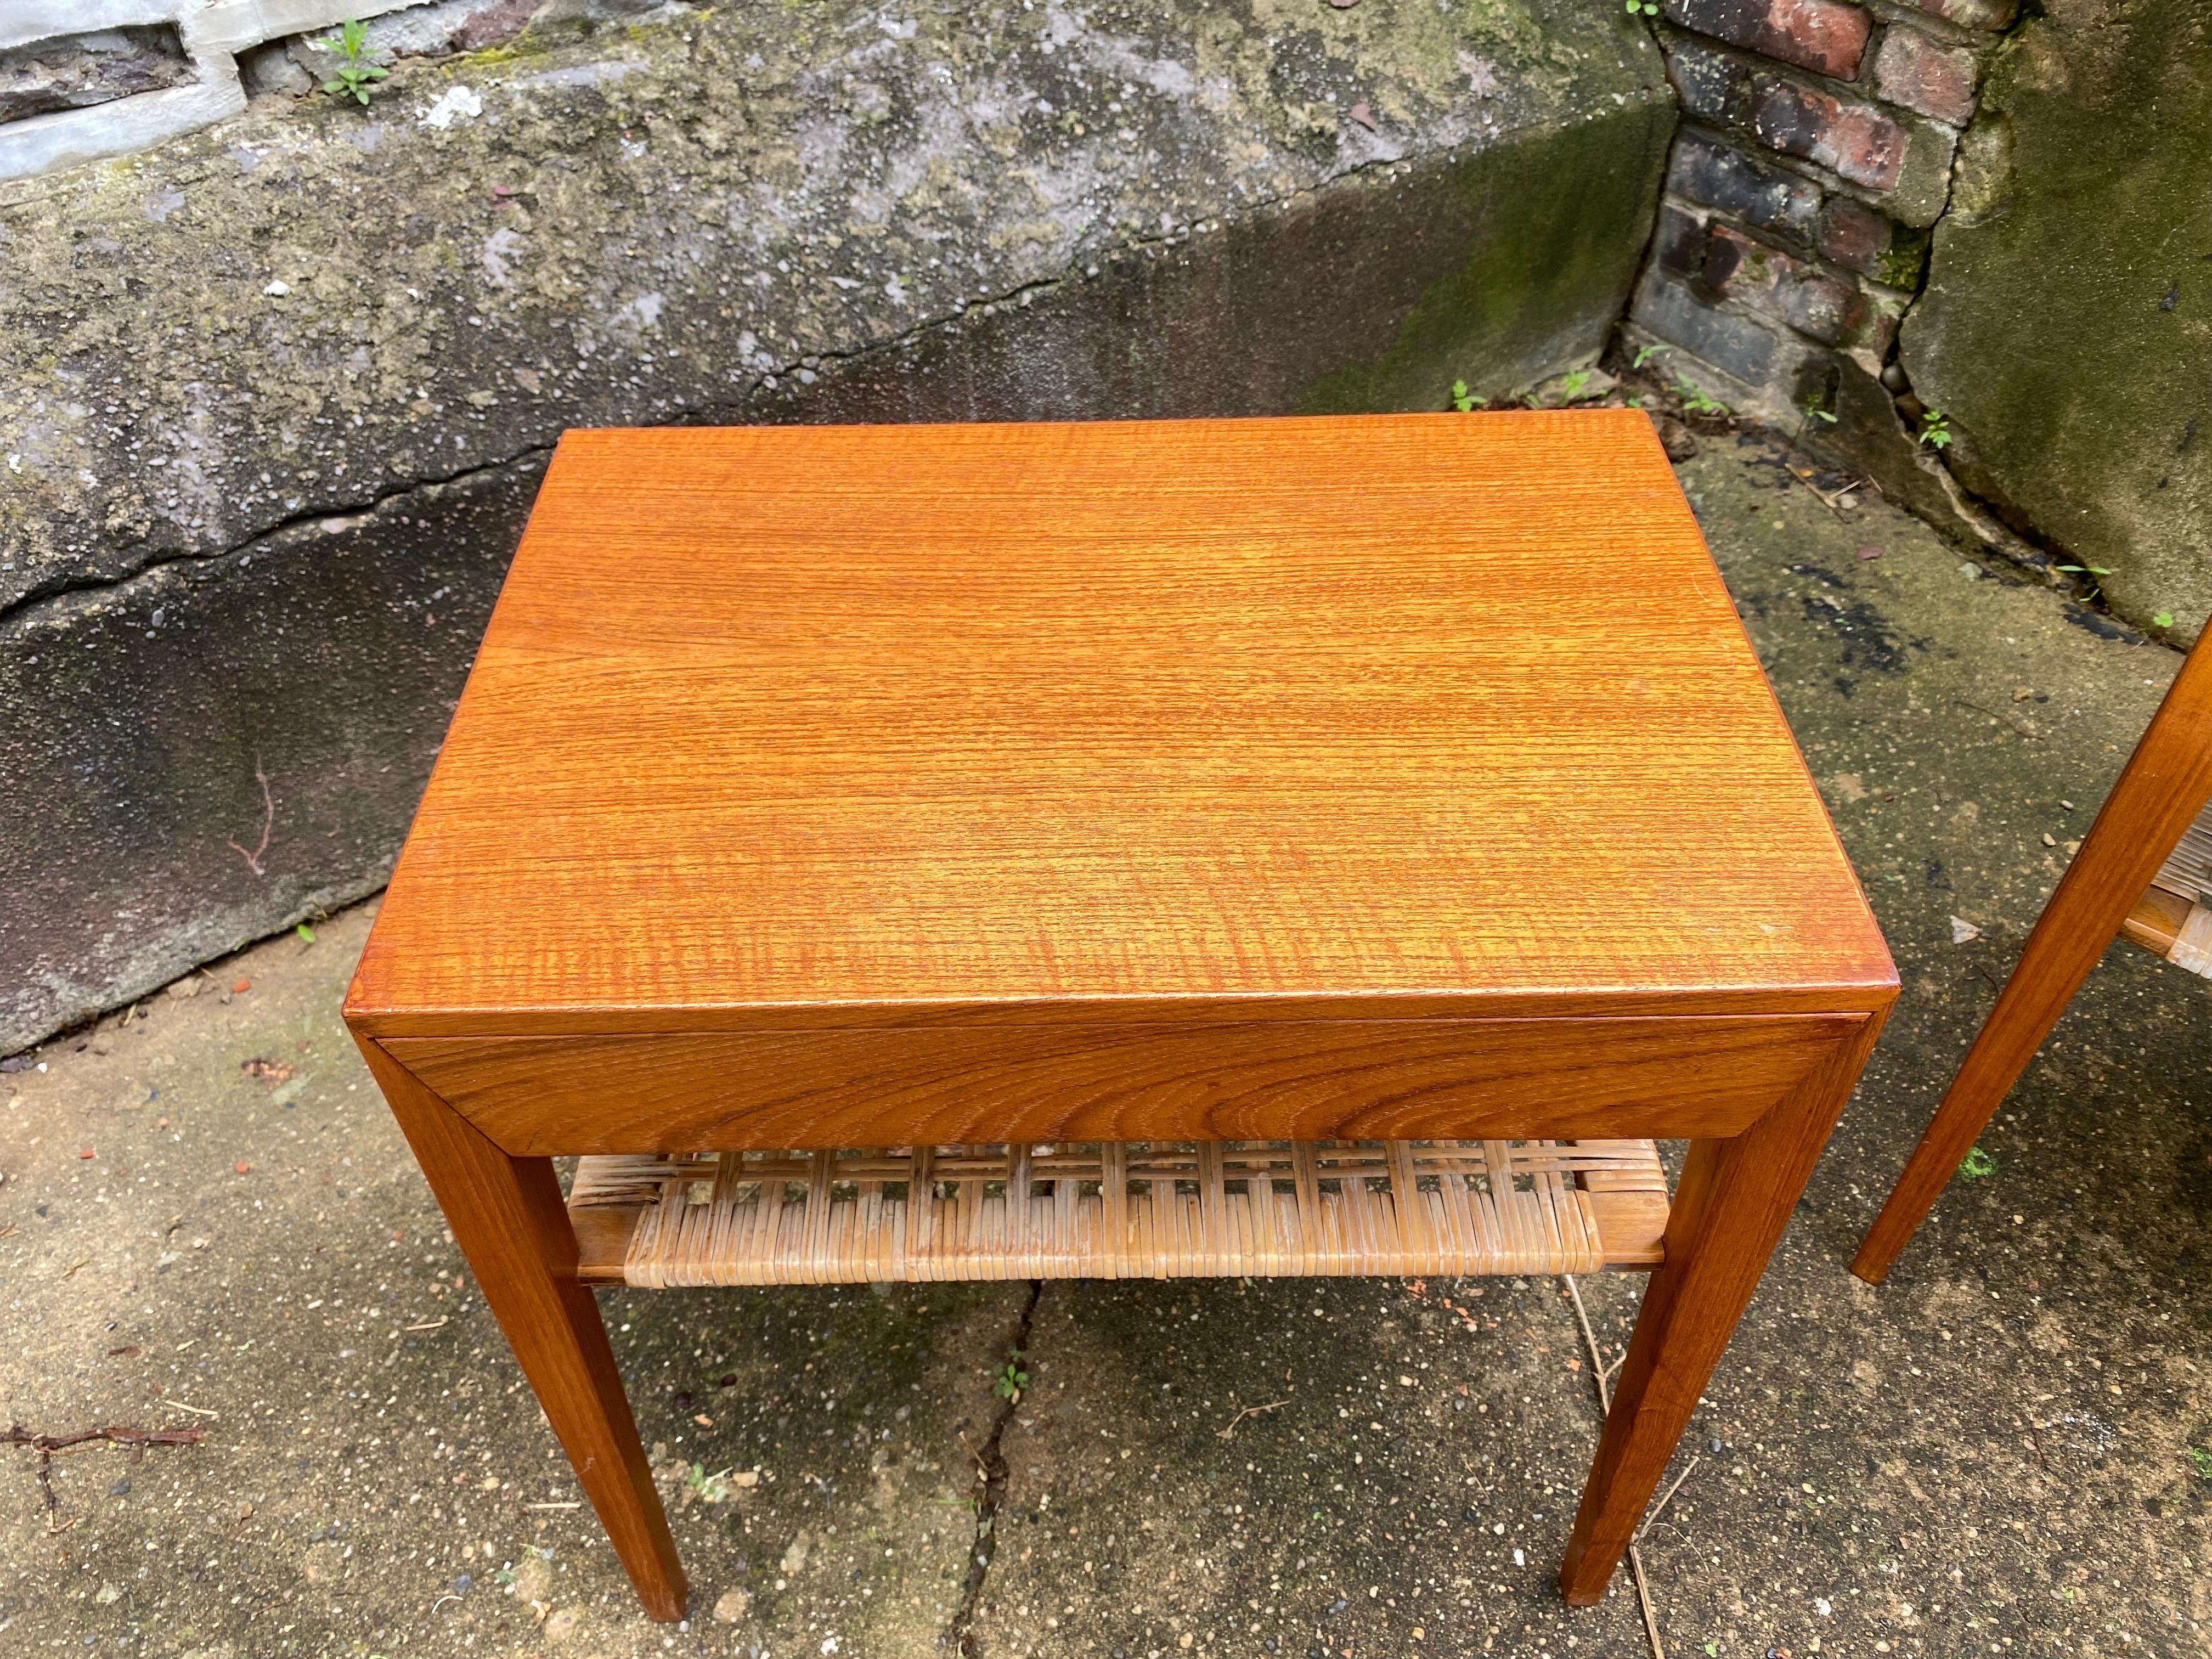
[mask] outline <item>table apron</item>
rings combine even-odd
[[[1107,1140],[1706,1138],[1740,1134],[1862,1027],[1863,1014],[1210,1023],[1119,1026],[993,1026],[659,1034],[383,1038],[380,1047],[511,1156]]]

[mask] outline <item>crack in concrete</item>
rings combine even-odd
[[[1925,445],[1900,412],[1897,412],[1898,429],[1908,440],[1927,449],[1944,483],[1960,527],[1972,536],[1978,550],[2060,586],[2062,565],[2069,556],[2034,526],[2014,520],[2001,505],[1972,489],[1952,465],[1946,445]],[[1954,211],[1954,202],[1967,137],[1982,117],[1978,89],[1977,106],[1960,132],[1947,168],[1943,204],[1928,227],[1928,250],[1919,283],[1899,314],[1886,363],[1895,368],[1907,393],[1915,391],[1903,357],[1905,327],[1929,291],[1936,256],[1936,235]],[[1980,76],[1985,86],[1990,66],[2031,20],[2029,8],[2023,7],[2006,27],[1996,33]],[[2110,611],[2100,586],[2094,579],[2064,584],[2075,602],[2098,611]]]
[[[473,480],[552,453],[552,443],[526,446],[509,455],[444,475],[412,480],[363,500],[292,514],[234,544],[204,550],[181,550],[154,559],[113,576],[64,582],[34,588],[0,611],[0,630],[37,624],[47,611],[65,608],[87,595],[117,592],[173,568],[210,564],[237,555],[254,553],[327,520],[369,516],[422,491]]]
[[[1025,295],[1053,293],[1121,259],[1188,245],[1194,237],[1225,228],[1231,218],[1279,212],[1336,187],[1424,164],[1452,164],[1475,140],[1470,139],[1419,154],[1377,156],[1358,161],[1313,185],[1241,205],[1231,214],[1206,214],[1174,230],[1134,236],[1110,244],[1055,275],[1026,279],[1005,290],[961,301],[957,309],[933,315],[881,340],[804,353],[760,371],[736,396],[706,396],[687,407],[679,397],[674,417],[652,425],[693,424],[745,408],[750,398],[822,363],[854,363],[909,346],[933,330],[959,325],[976,310],[1021,304]],[[514,452],[441,475],[411,479],[379,494],[330,502],[287,516],[235,543],[203,550],[179,550],[115,574],[33,587],[0,610],[0,630],[37,623],[44,611],[85,595],[113,592],[173,568],[204,565],[258,550],[276,539],[329,520],[375,514],[422,489],[469,482],[551,453],[558,440],[525,445]],[[1486,149],[1519,143],[1538,128],[1516,126],[1482,135]]]
[[[505,455],[446,474],[409,480],[381,493],[349,501],[328,503],[288,516],[237,542],[212,549],[179,551],[155,558],[118,574],[36,587],[0,611],[0,630],[35,624],[44,612],[87,595],[117,592],[173,568],[209,564],[242,553],[255,552],[280,538],[333,519],[373,515],[425,489],[467,483],[552,453],[556,441],[529,444]],[[1066,274],[1026,281],[1006,291],[967,301],[963,311],[935,315],[885,339],[844,349],[811,352],[760,371],[738,397],[705,400],[663,425],[684,425],[684,413],[707,416],[744,409],[746,398],[797,374],[812,362],[852,362],[908,345],[932,330],[962,321],[968,311],[1019,302],[1024,294],[1052,291],[1077,277]],[[1100,258],[1109,259],[1149,247],[1174,245],[1188,238],[1188,233],[1123,242]]]
[[[980,1610],[981,1595],[996,1549],[995,1519],[1010,1474],[1001,1449],[1003,1436],[1021,1401],[1018,1389],[1003,1401],[981,1449],[970,1448],[977,1467],[976,1522],[961,1600],[947,1623],[940,1644],[970,1658],[978,1651],[970,1629]],[[1030,1280],[1029,1293],[1009,1345],[1013,1364],[1026,1356],[1045,1281]]]

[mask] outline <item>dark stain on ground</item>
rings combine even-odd
[[[2110,617],[2069,602],[2064,608],[2063,615],[2068,622],[2101,638],[2130,644],[2139,644],[2146,642],[2143,635]]]
[[[1844,667],[1889,674],[1904,672],[1907,642],[1899,639],[1881,613],[1863,599],[1843,605],[1816,594],[1805,596],[1802,606],[1808,621],[1829,627],[1845,641],[1839,659]],[[1850,696],[1850,688],[1841,677],[1836,684],[1844,695]]]

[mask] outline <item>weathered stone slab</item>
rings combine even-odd
[[[0,52],[0,122],[89,106],[183,83],[192,73],[176,30],[167,26],[97,30],[63,35]]]
[[[545,453],[565,426],[684,421],[1068,418],[1442,406],[1453,379],[1495,393],[1595,354],[1633,280],[1674,116],[1655,48],[1638,27],[1569,0],[1516,0],[1463,13],[1381,0],[1352,8],[1251,0],[1150,12],[1039,6],[727,10],[574,38],[575,22],[474,57],[397,68],[368,109],[281,97],[154,154],[0,190],[0,745],[17,816],[0,865],[0,1049],[162,981],[201,957],[380,882],[419,790]],[[249,865],[263,815],[256,756],[276,803],[268,851]]]
[[[2099,579],[2117,611],[2141,627],[2171,612],[2179,637],[2195,637],[2212,605],[2212,16],[2199,8],[2079,0],[2028,20],[1996,58],[1960,155],[1951,209],[1937,227],[1926,289],[1903,325],[1901,355],[1917,394],[1950,417],[1949,465],[1966,485],[2078,565],[2110,569]]]

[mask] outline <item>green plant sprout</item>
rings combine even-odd
[[[1626,10],[1630,16],[1657,16],[1660,8],[1655,0],[1626,0]]]
[[[1960,1174],[1967,1180],[1981,1179],[1995,1173],[1997,1168],[1996,1161],[1980,1146],[1975,1146],[1970,1149],[1960,1165]]]
[[[1672,349],[1668,345],[1655,343],[1649,343],[1638,348],[1632,361],[1632,368],[1640,370],[1652,359]]]
[[[1024,1355],[1020,1349],[1013,1349],[1009,1352],[1009,1359],[997,1374],[994,1382],[994,1392],[1001,1398],[1010,1401],[1018,1401],[1021,1392],[1029,1384],[1029,1374],[1019,1365]]]
[[[1917,438],[1919,443],[1941,450],[1948,447],[1952,440],[1947,416],[1938,409],[1925,409],[1921,416],[1921,428]]]
[[[295,933],[304,943],[311,945],[316,941],[316,934],[313,928],[307,922],[302,921],[295,926]]]
[[[340,36],[324,40],[318,44],[337,55],[340,60],[331,79],[323,83],[323,91],[342,97],[351,96],[365,107],[372,101],[368,84],[388,76],[389,70],[365,57],[366,27],[358,20],[348,19],[343,24]]]
[[[2099,577],[2114,573],[2111,568],[2069,564],[2063,564],[2053,567],[2057,570],[2075,574],[2085,574]]]
[[[1675,393],[1680,398],[1686,411],[1696,415],[1723,416],[1729,412],[1728,407],[1686,380],[1678,378],[1674,384]]]
[[[2172,612],[2162,611],[2154,614],[2152,619],[2153,626],[2162,629],[2170,629],[2174,625],[2174,617]]]
[[[684,1483],[691,1493],[711,1505],[727,1502],[732,1492],[732,1485],[729,1478],[735,1467],[708,1474],[703,1464],[686,1464],[684,1476]]]
[[[2197,1446],[2191,1446],[2187,1449],[2187,1454],[2195,1473],[2200,1479],[2212,1480],[2212,1449]]]
[[[1816,393],[1808,398],[1803,407],[1804,412],[1808,418],[1821,421],[1830,424],[1836,424],[1838,418],[1836,415],[1823,406],[1820,395]]]
[[[1563,383],[1562,401],[1570,404],[1580,398],[1592,378],[1593,371],[1586,368],[1573,371],[1565,375]]]
[[[1453,407],[1459,412],[1471,412],[1486,404],[1486,399],[1472,393],[1464,380],[1455,380],[1452,386],[1450,398]]]

